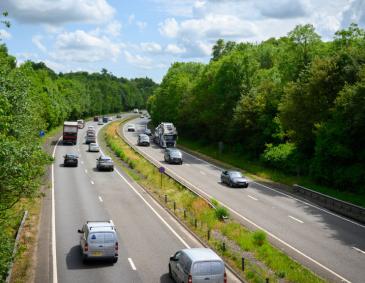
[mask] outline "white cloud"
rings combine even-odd
[[[273,0],[269,1],[261,0],[256,2],[257,7],[262,15],[266,17],[273,18],[283,19],[288,18],[294,18],[306,16],[308,12],[306,4],[301,0]]]
[[[165,49],[165,52],[168,53],[176,55],[178,54],[182,54],[186,52],[186,48],[184,47],[179,47],[178,45],[174,44],[168,44]]]
[[[352,23],[356,23],[363,27],[365,26],[365,1],[361,0],[354,0],[350,2],[350,3],[342,12],[342,19],[341,26],[342,28],[346,28]]]
[[[176,37],[179,31],[179,25],[177,21],[173,18],[169,18],[164,21],[164,22],[159,24],[159,32],[163,35],[169,37]]]
[[[139,21],[136,22],[137,27],[141,30],[145,29],[147,26],[147,22]]]
[[[120,35],[122,27],[122,24],[118,21],[114,20],[106,26],[106,34],[110,35],[115,37]]]
[[[0,6],[1,10],[9,11],[9,16],[21,22],[37,24],[37,23],[41,23],[54,25],[73,22],[98,23],[110,21],[109,20],[114,16],[115,12],[114,8],[108,4],[106,0],[60,0],[56,1],[44,0],[34,0],[30,1],[18,0],[2,0]]]
[[[135,15],[133,14],[132,14],[128,16],[128,23],[131,24],[133,23],[135,19]]]
[[[50,53],[52,59],[57,61],[84,62],[95,62],[105,60],[109,60],[116,61],[120,55],[123,44],[112,42],[107,36],[97,36],[91,33],[88,33],[82,30],[77,30],[74,32],[64,32],[58,35],[55,44],[55,50]]]
[[[11,34],[7,31],[3,29],[0,29],[0,40],[6,39],[10,39],[11,38]]]
[[[163,64],[159,63],[158,64],[154,63],[152,59],[138,55],[134,55],[127,51],[124,51],[125,58],[127,62],[135,67],[143,69],[166,68],[164,67],[167,67]]]
[[[43,52],[47,52],[47,48],[45,47],[41,41],[42,41],[43,37],[42,35],[36,35],[32,37],[32,41],[36,46],[39,49]]]
[[[154,53],[160,53],[162,50],[162,48],[160,44],[153,42],[144,42],[140,44],[141,50],[145,52]]]

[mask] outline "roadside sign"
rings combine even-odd
[[[159,166],[159,171],[160,173],[164,173],[165,172],[165,168],[161,166],[160,168]]]
[[[42,137],[46,134],[45,133],[42,129],[39,133],[39,136]]]

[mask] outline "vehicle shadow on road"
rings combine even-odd
[[[67,269],[71,270],[78,269],[88,269],[102,267],[113,266],[112,262],[108,261],[96,261],[98,260],[89,261],[85,264],[83,263],[79,245],[76,245],[71,248],[66,257],[66,259]]]
[[[171,278],[168,273],[164,274],[160,277],[160,283],[172,283],[174,282]]]

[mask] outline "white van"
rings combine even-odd
[[[78,233],[82,234],[80,237],[80,244],[83,261],[84,263],[91,259],[108,259],[115,263],[118,261],[118,239],[116,229],[111,219],[108,221],[88,221],[83,225],[82,229],[78,229]]]
[[[207,248],[194,248],[190,249],[184,249],[176,252],[174,256],[170,257],[169,268],[169,274],[171,278],[175,280],[175,282],[192,283],[190,282],[199,283],[227,283],[227,279],[224,262],[215,252]]]

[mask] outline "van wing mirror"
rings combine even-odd
[[[82,233],[84,232],[80,229],[78,229],[77,231],[78,233]]]
[[[178,260],[174,257],[176,256],[171,256],[170,259],[170,261],[176,261]]]

